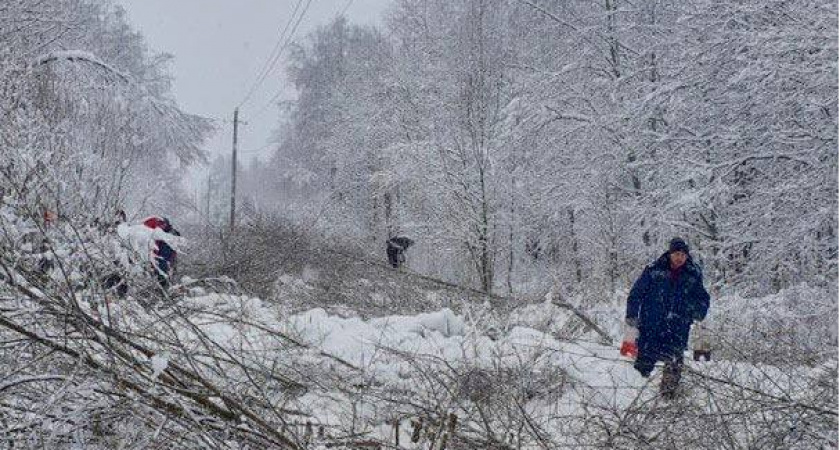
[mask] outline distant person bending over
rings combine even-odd
[[[152,252],[152,264],[161,286],[165,288],[169,287],[171,278],[174,274],[177,261],[177,252],[168,244],[163,240],[155,240]],[[147,227],[153,229],[159,229],[175,236],[180,236],[180,233],[172,227],[168,219],[153,216],[144,220],[143,224]]]
[[[687,243],[681,237],[670,240],[668,250],[655,261],[646,267],[629,294],[626,312],[626,321],[629,326],[638,328],[638,354],[634,366],[643,377],[648,377],[657,361],[664,361],[664,366],[660,390],[664,398],[674,398],[680,382],[683,363],[683,353],[686,349],[690,328],[693,322],[704,320],[709,307],[710,297],[703,285],[702,270],[692,261]]]
[[[404,251],[415,243],[409,238],[400,236],[390,238],[387,242],[386,249],[389,264],[394,268],[399,268],[405,261]]]

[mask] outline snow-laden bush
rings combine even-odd
[[[837,320],[838,314],[837,293],[827,289],[798,285],[767,296],[756,298],[746,298],[736,295],[725,296],[713,301],[707,325],[713,347],[721,358],[777,365],[802,365],[815,366],[833,358],[837,351]]]
[[[4,344],[0,353],[0,390],[5,401],[0,407],[4,438],[35,448],[62,448],[74,445],[89,448],[115,448],[128,441],[151,446],[167,441],[181,448],[204,448],[228,441],[268,448],[295,448],[292,439],[276,420],[287,416],[281,405],[304,388],[306,369],[323,358],[290,336],[279,333],[274,312],[267,311],[257,298],[215,294],[191,298],[161,289],[137,246],[156,237],[150,230],[133,230],[126,226],[111,234],[61,221],[45,225],[27,215],[27,208],[9,200],[0,210],[0,339]],[[103,280],[116,275],[128,288],[122,297]],[[201,288],[188,286],[190,294],[200,295]]]

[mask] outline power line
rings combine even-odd
[[[275,59],[275,62],[285,48],[286,48],[298,27],[304,15],[307,11],[310,5],[312,0],[308,0],[303,12],[296,23],[291,33],[287,38],[287,42],[283,46],[280,53]],[[280,90],[261,108],[254,114],[254,117],[258,117],[264,113],[269,107],[273,105],[276,100],[282,95],[283,91]],[[356,0],[348,0],[339,13],[336,13],[336,17],[344,16],[354,2]]]
[[[269,107],[273,105],[276,100],[282,95],[282,90],[276,94],[259,110],[257,112],[254,116],[259,116],[265,112]],[[341,11],[336,13],[336,17],[343,16],[345,15],[354,2],[356,0],[348,0],[344,6]],[[308,9],[308,3],[307,6]]]
[[[309,8],[313,0],[308,0],[302,12],[298,18],[287,38],[280,52],[277,56],[278,59],[284,49],[291,43],[291,39],[294,35],[302,20]],[[260,115],[278,99],[283,92],[282,88],[281,90],[276,93],[258,112],[254,114],[255,117]]]
[[[286,36],[290,26],[295,19],[297,15],[303,0],[298,0],[292,13],[286,22],[272,50],[261,69],[257,78],[241,102],[236,107],[241,107],[246,103],[267,78],[273,69],[283,51],[288,44],[290,36]],[[311,1],[311,0],[307,4],[307,9]]]
[[[348,1],[342,10],[340,14],[341,16],[345,15],[347,11],[350,7],[354,1],[355,0],[348,0]]]

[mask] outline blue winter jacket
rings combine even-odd
[[[689,257],[676,280],[670,279],[670,263],[667,251],[654,262],[646,267],[630,292],[627,304],[626,318],[635,319],[638,325],[639,335],[637,342],[640,358],[659,360],[671,357],[681,356],[687,345],[690,327],[693,322],[704,320],[709,307],[710,297],[703,285],[702,271]]]

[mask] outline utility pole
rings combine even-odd
[[[235,223],[235,210],[236,180],[237,150],[237,146],[238,116],[238,108],[235,108],[233,122],[233,142],[232,165],[232,181],[230,201],[230,231],[233,235]]]
[[[207,187],[205,202],[205,228],[209,228],[211,221],[211,202],[210,204],[211,199],[212,181],[212,174],[208,172]]]

